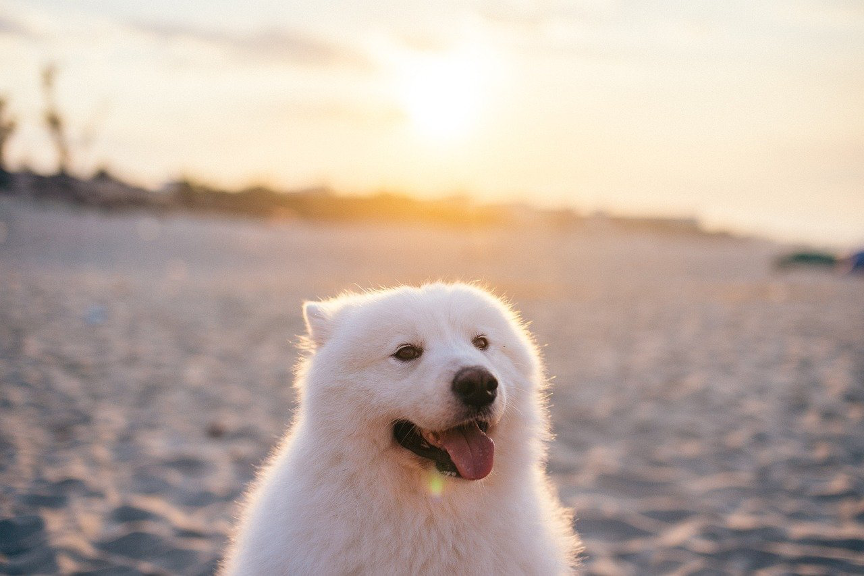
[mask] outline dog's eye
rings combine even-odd
[[[489,343],[487,338],[482,335],[478,335],[472,340],[472,344],[479,350],[484,350],[488,347]]]
[[[410,361],[419,358],[422,354],[422,349],[413,345],[403,345],[391,356],[401,361]]]

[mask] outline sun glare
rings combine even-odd
[[[455,54],[416,57],[406,64],[402,73],[402,84],[400,92],[403,107],[416,131],[425,138],[437,141],[450,140],[465,136],[476,122],[484,101],[484,79],[487,72],[479,56],[468,53],[453,53]]]

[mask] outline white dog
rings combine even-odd
[[[239,528],[222,570],[229,574],[492,574],[560,574],[572,571],[579,545],[569,512],[560,505],[544,472],[545,446],[551,433],[543,394],[546,382],[536,347],[517,315],[500,301],[475,286],[440,284],[404,287],[304,304],[309,353],[300,364],[296,384],[301,402],[290,432],[259,476],[247,499]]]

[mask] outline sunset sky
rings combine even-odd
[[[68,121],[73,143],[73,169],[82,175],[106,165],[122,177],[151,186],[185,175],[216,185],[234,187],[257,183],[286,188],[325,184],[352,194],[387,189],[431,197],[467,193],[482,201],[512,201],[632,214],[700,216],[708,225],[849,247],[864,243],[864,2],[771,2],[650,2],[578,1],[568,2],[396,1],[354,2],[200,1],[0,1],[0,87],[21,127],[8,149],[12,165],[52,171],[57,162],[41,119],[44,103],[38,71],[47,63],[57,64],[57,100]]]

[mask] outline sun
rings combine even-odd
[[[481,59],[469,52],[416,56],[403,65],[399,94],[402,106],[415,130],[424,138],[439,142],[447,141],[466,136],[474,127],[483,108],[483,102],[486,97],[484,82],[486,70]]]

